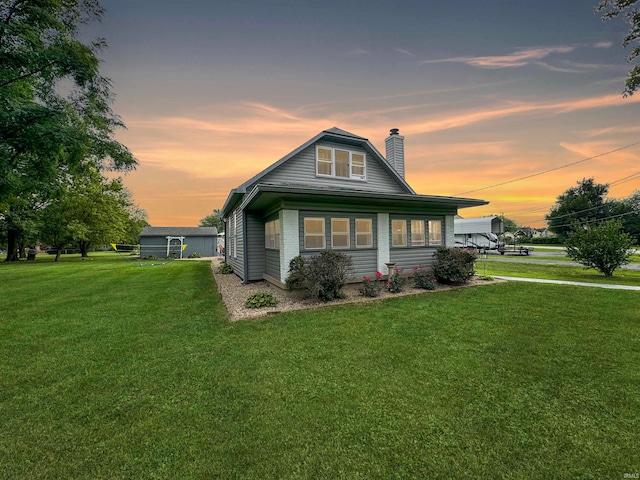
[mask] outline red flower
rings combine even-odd
[[[371,278],[367,276],[363,276],[363,279],[367,281],[370,281],[371,279]]]
[[[381,272],[377,271],[376,273],[376,277],[379,278],[383,276],[383,274]]]

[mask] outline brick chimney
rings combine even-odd
[[[403,179],[405,178],[404,144],[404,137],[398,134],[400,129],[394,128],[390,130],[390,135],[385,139],[386,149],[386,160]]]

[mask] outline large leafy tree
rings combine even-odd
[[[612,203],[611,213],[612,217],[619,218],[622,223],[622,228],[624,232],[628,233],[636,244],[640,246],[640,191],[637,191],[628,197],[617,200]]]
[[[636,62],[640,56],[640,11],[637,5],[639,0],[601,0],[595,10],[601,12],[603,20],[609,20],[621,15],[630,26],[628,33],[623,40],[623,46],[635,45],[632,49],[628,58],[629,62]],[[640,85],[640,65],[635,64],[629,72],[625,85],[624,96],[631,95],[637,90]]]
[[[565,243],[568,256],[588,268],[594,268],[608,277],[612,276],[614,271],[621,266],[628,263],[632,252],[632,240],[630,236],[622,231],[622,223],[618,220],[609,220],[584,224],[575,223],[572,230],[568,235]]]
[[[59,191],[59,196],[41,211],[40,234],[42,240],[56,248],[58,261],[60,252],[64,247],[73,244],[78,246],[83,257],[86,257],[91,246],[109,243],[127,243],[136,238],[146,224],[146,213],[133,204],[130,192],[124,187],[120,178],[109,180],[95,170],[84,175],[73,177],[72,183]]]
[[[84,23],[100,19],[104,12],[97,0],[11,0],[0,3],[0,221],[6,231],[8,250],[7,260],[17,260],[17,247],[26,232],[17,226],[22,225],[25,213],[37,210],[57,196],[57,190],[64,186],[69,175],[81,174],[91,168],[122,170],[135,168],[137,162],[128,149],[114,139],[115,130],[124,126],[119,117],[110,110],[113,97],[108,79],[100,75],[98,54],[105,45],[103,39],[85,45],[79,38],[79,29]]]
[[[199,227],[216,227],[219,233],[224,232],[224,222],[221,216],[221,211],[218,209],[214,209],[212,213],[200,220]]]
[[[565,238],[572,229],[573,223],[577,221],[582,223],[607,217],[610,211],[610,205],[606,200],[609,186],[606,184],[598,184],[592,178],[577,182],[577,186],[568,189],[564,193],[557,197],[556,203],[552,207],[546,218],[550,230],[562,238]]]

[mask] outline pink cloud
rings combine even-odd
[[[468,57],[456,57],[434,60],[427,60],[419,62],[420,64],[441,63],[462,63],[481,68],[512,68],[521,67],[534,61],[543,59],[553,53],[568,53],[576,49],[572,46],[559,46],[555,47],[522,49],[508,55]]]

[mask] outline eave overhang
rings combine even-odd
[[[395,210],[404,208],[410,210],[439,208],[448,210],[481,206],[490,203],[484,200],[468,198],[411,194],[384,193],[356,190],[319,188],[310,186],[270,184],[257,184],[245,197],[240,206],[243,210],[258,212],[264,212],[277,203],[311,203],[333,204],[343,206],[369,207],[373,209],[390,209]]]

